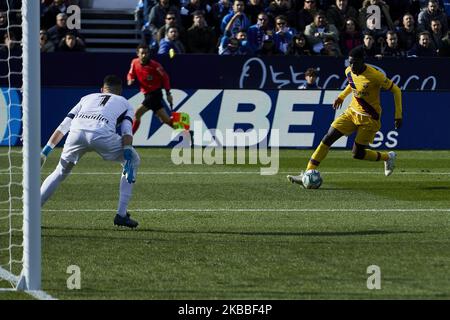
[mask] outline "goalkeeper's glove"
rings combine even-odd
[[[124,148],[123,155],[125,160],[132,160],[133,156],[132,149],[133,147],[131,145],[128,145],[124,146]]]
[[[45,163],[48,156],[53,150],[54,147],[50,146],[52,145],[47,144],[42,150],[40,155],[41,163],[41,169]]]
[[[123,173],[126,177],[127,180],[130,184],[135,182],[134,169],[132,163],[133,154],[132,151],[132,146],[128,145],[124,147],[124,154],[125,164],[123,169]]]

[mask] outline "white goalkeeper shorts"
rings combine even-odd
[[[122,138],[119,134],[113,134],[105,135],[104,133],[100,134],[95,132],[85,131],[70,131],[67,138],[61,155],[61,159],[76,164],[81,157],[87,152],[94,151],[100,155],[104,160],[113,161],[124,163],[123,153]],[[133,161],[136,169],[139,164],[140,160],[138,153],[133,147]]]

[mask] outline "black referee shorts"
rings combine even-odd
[[[162,91],[163,90],[159,89],[145,94],[145,98],[142,104],[146,109],[151,110],[155,112],[162,108],[163,108],[163,103],[162,99],[163,99]]]

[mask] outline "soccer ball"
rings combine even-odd
[[[308,170],[303,174],[302,181],[304,188],[309,189],[318,189],[321,185],[323,181],[320,175],[320,172],[316,170]]]

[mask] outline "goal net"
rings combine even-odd
[[[39,290],[41,285],[40,216],[39,186],[40,182],[39,156],[40,146],[40,91],[39,0],[1,0],[0,5],[0,166],[0,290],[16,289],[27,290]]]

